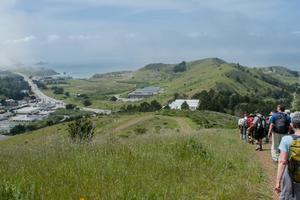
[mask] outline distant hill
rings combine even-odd
[[[134,82],[143,84],[146,82],[150,85],[155,84],[168,88],[170,92],[182,92],[186,93],[190,96],[203,90],[215,89],[221,91],[229,91],[238,93],[244,95],[255,92],[266,93],[270,91],[280,91],[282,87],[288,87],[288,83],[284,82],[285,77],[293,77],[295,83],[296,79],[300,81],[299,72],[296,72],[283,67],[279,68],[272,67],[259,69],[246,67],[235,63],[228,63],[218,58],[209,58],[190,62],[184,62],[177,64],[163,64],[161,63],[148,65],[135,72],[131,81]],[[180,72],[175,72],[175,67],[181,64],[185,63],[186,69]]]
[[[45,67],[21,67],[23,68],[18,68],[14,70],[14,71],[24,74],[28,76],[50,76],[60,74],[58,73],[52,69]]]
[[[5,99],[11,99],[20,100],[22,99],[27,95],[23,93],[22,90],[28,90],[30,89],[28,83],[24,81],[23,77],[20,76],[12,73],[8,71],[0,71],[0,100]]]
[[[91,79],[106,78],[116,78],[127,77],[132,75],[132,71],[120,71],[118,72],[112,72],[101,74],[96,74],[91,77]]]
[[[285,67],[279,66],[272,66],[268,67],[260,68],[261,71],[265,73],[271,74],[274,75],[272,74],[277,74],[282,76],[291,77],[298,77],[300,76],[300,72],[298,71],[291,70]]]
[[[68,85],[62,86],[67,91],[71,93],[87,94],[93,102],[93,106],[102,108],[106,107],[113,109],[123,106],[121,102],[113,102],[109,101],[111,95],[120,95],[125,98],[129,93],[135,89],[150,86],[159,86],[165,89],[163,93],[144,100],[147,101],[157,100],[164,105],[176,98],[197,98],[202,102],[203,108],[209,110],[229,113],[238,115],[245,111],[250,112],[257,110],[264,110],[264,112],[269,112],[279,103],[284,103],[288,108],[295,100],[294,93],[300,90],[300,81],[299,72],[282,67],[254,68],[243,66],[237,63],[230,63],[218,58],[207,58],[205,59],[190,61],[183,61],[179,63],[173,63],[169,64],[163,63],[157,63],[149,64],[133,72],[117,72],[95,75],[91,79],[70,81]],[[75,103],[70,97],[70,102]],[[208,103],[205,106],[204,102]]]

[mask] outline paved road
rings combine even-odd
[[[18,73],[17,74],[23,77],[26,82],[30,85],[32,91],[43,103],[47,104],[51,103],[49,104],[56,104],[58,106],[63,106],[61,107],[65,106],[65,103],[63,101],[59,100],[57,100],[46,95],[39,89],[35,83],[25,75]]]
[[[20,73],[15,73],[23,77],[25,81],[29,84],[31,88],[33,93],[43,102],[41,103],[50,104],[54,104],[58,107],[65,107],[65,103],[63,101],[55,99],[44,94],[30,78],[25,75]],[[111,110],[100,109],[96,109],[92,108],[82,107],[81,110],[92,112],[98,114],[105,114],[107,115],[111,114]]]

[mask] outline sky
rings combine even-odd
[[[100,71],[129,70],[138,68],[149,63],[174,63],[210,57],[218,57],[230,62],[237,62],[250,66],[257,66],[280,65],[300,70],[300,23],[299,0],[187,0],[33,0],[0,0],[0,66],[7,66],[30,65],[41,61],[50,63],[54,65],[68,66],[71,70],[85,66],[92,66]]]

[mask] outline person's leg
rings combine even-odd
[[[243,125],[242,132],[243,140],[246,140],[246,129]]]
[[[240,131],[240,139],[243,140],[243,127],[241,126],[239,127]]]
[[[259,141],[259,148],[260,146],[259,150],[262,151],[262,138],[260,138]]]
[[[271,150],[271,154],[273,161],[278,162],[278,157],[276,156],[277,154],[277,148],[275,146],[275,133],[272,133],[272,139]]]
[[[274,149],[277,162],[279,157],[280,152],[278,148],[280,144],[281,140],[285,135],[286,134],[283,134],[273,133],[274,137]]]

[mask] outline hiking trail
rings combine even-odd
[[[256,151],[255,154],[259,160],[263,169],[266,173],[268,181],[268,189],[272,192],[272,196],[274,200],[278,200],[278,196],[274,190],[275,186],[276,177],[277,173],[277,164],[272,160],[271,155],[271,144],[264,144],[263,147],[263,151]]]

